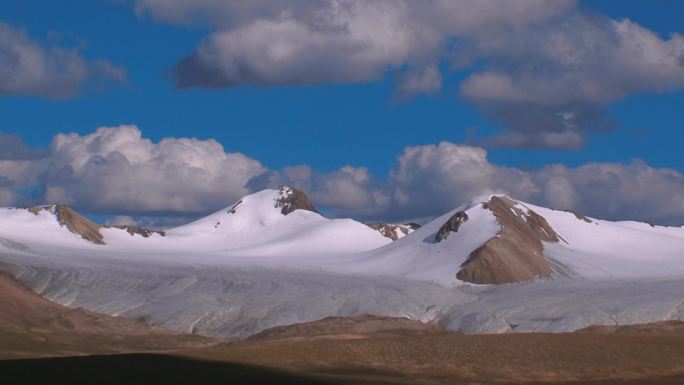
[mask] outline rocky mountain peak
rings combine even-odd
[[[279,196],[276,200],[275,205],[276,208],[281,208],[281,212],[283,215],[287,215],[297,210],[304,210],[319,213],[317,209],[315,208],[306,194],[300,190],[286,186],[281,186],[279,189]]]
[[[493,196],[482,204],[483,208],[490,210],[496,218],[501,230],[499,234],[489,240],[472,252],[457,274],[458,278],[464,281],[481,284],[498,284],[524,281],[539,277],[546,277],[555,272],[566,273],[563,266],[553,266],[544,255],[542,242],[558,242],[562,239],[543,217],[520,203],[504,196]]]

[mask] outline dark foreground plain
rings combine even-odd
[[[569,380],[556,375],[557,380],[528,380],[524,377],[535,377],[534,373],[525,375],[526,366],[510,366],[507,370],[522,370],[521,374],[501,377],[487,377],[473,373],[450,374],[435,368],[425,368],[420,373],[403,371],[398,366],[387,372],[366,367],[345,367],[340,363],[332,368],[304,373],[230,362],[194,359],[168,354],[138,354],[68,357],[0,361],[0,374],[3,384],[53,384],[57,385],[88,384],[114,385],[123,384],[133,385],[140,384],[307,384],[315,385],[352,384],[503,384],[606,385],[610,384],[627,385],[679,385],[684,383],[684,375],[660,376],[654,373],[645,377],[627,379],[617,375],[610,378]],[[596,368],[585,368],[588,375]],[[492,361],[491,365],[506,364]],[[476,368],[480,371],[485,368]]]
[[[684,384],[684,337],[680,334],[656,334],[588,333],[477,335],[439,332],[420,334],[397,332],[396,336],[332,336],[261,342],[224,342],[212,347],[183,349],[164,352],[0,360],[0,383],[7,384],[472,384],[606,384],[660,384],[665,385]],[[83,344],[84,354],[89,346]]]

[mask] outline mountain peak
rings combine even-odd
[[[458,278],[467,282],[483,284],[497,284],[523,281],[539,277],[549,276],[556,270],[545,257],[543,251],[543,242],[557,243],[562,239],[543,217],[523,204],[504,195],[492,195],[487,201],[482,203],[483,208],[490,211],[495,216],[500,227],[499,233],[472,252],[457,274]]]
[[[279,197],[277,198],[275,208],[281,208],[282,215],[287,215],[297,210],[307,210],[315,213],[319,213],[317,209],[314,207],[309,198],[303,191],[287,186],[282,186],[278,188],[279,192]]]
[[[287,186],[276,188],[266,189],[244,196],[234,204],[188,224],[167,230],[167,234],[173,240],[194,237],[202,237],[203,247],[225,250],[239,250],[240,256],[294,255],[300,258],[307,255],[338,254],[343,252],[358,252],[370,250],[386,244],[388,240],[359,222],[349,219],[331,219],[321,216],[303,191]]]

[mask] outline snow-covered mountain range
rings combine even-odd
[[[186,225],[162,231],[153,231],[133,226],[114,227],[95,224],[64,205],[0,209],[0,266],[38,293],[55,302],[206,335],[247,336],[269,327],[319,319],[327,316],[370,314],[407,317],[469,332],[550,331],[574,330],[594,324],[623,324],[684,318],[684,229],[633,222],[609,222],[572,213],[535,206],[501,195],[487,195],[473,200],[420,227],[414,224],[365,224],[349,219],[329,219],[320,215],[303,192],[285,186],[249,195],[220,211]]]

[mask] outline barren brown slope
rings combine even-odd
[[[0,378],[11,379],[12,384],[94,384],[240,383],[277,384],[453,384],[508,385],[519,384],[628,385],[647,384],[670,385],[681,384],[684,379],[684,337],[676,334],[635,335],[579,333],[547,334],[529,333],[494,335],[469,335],[433,330],[399,319],[364,316],[347,319],[336,317],[310,323],[272,330],[263,337],[236,343],[172,351],[163,354],[98,356],[40,360],[0,361]],[[82,334],[76,342],[79,349],[89,345],[92,349],[109,344],[126,349],[138,346],[148,349],[172,338],[169,334],[151,333],[137,344],[120,344],[104,329],[105,336]],[[20,334],[43,339],[29,341],[24,349],[34,349],[32,356],[45,355],[44,349],[56,340],[45,340],[46,333],[33,326],[32,332]],[[10,324],[27,320],[29,325],[46,323],[29,318],[9,318]],[[62,337],[64,331],[48,322],[53,333]],[[341,338],[319,338],[334,332]],[[400,326],[398,333],[384,328]],[[8,347],[0,340],[0,351]],[[357,335],[365,338],[345,338],[349,335]],[[131,341],[129,335],[124,335],[123,341]],[[10,289],[17,289],[10,280]]]
[[[0,271],[0,358],[23,357],[33,357],[95,353],[109,353],[165,349],[213,344],[212,340],[202,337],[173,333],[154,327],[116,317],[105,316],[81,309],[73,309],[56,304],[42,298],[19,283],[8,273]]]
[[[674,320],[668,320],[642,324],[626,325],[595,325],[576,331],[579,333],[607,334],[638,335],[661,335],[684,336],[684,321]]]
[[[530,333],[491,335],[471,335],[443,332],[434,332],[420,335],[353,339],[311,339],[305,340],[239,344],[218,349],[211,348],[184,352],[185,357],[272,367],[309,375],[321,375],[345,383],[412,384],[570,384],[679,384],[684,382],[684,337],[667,335],[640,336],[630,335],[601,335],[581,333],[548,334]]]
[[[559,237],[545,219],[532,210],[524,210],[516,206],[516,202],[506,197],[492,196],[488,202],[483,203],[483,207],[490,210],[496,217],[501,228],[501,232],[497,235],[472,252],[457,274],[458,278],[464,281],[479,284],[499,284],[526,281],[538,277],[550,276],[554,271],[544,255],[542,241],[549,242],[559,242]]]
[[[316,321],[276,327],[265,330],[247,339],[252,342],[261,341],[276,341],[310,339],[339,339],[362,338],[397,336],[406,336],[438,332],[443,331],[439,326],[427,324],[406,318],[389,317],[370,315],[362,315],[351,317],[329,317]]]

